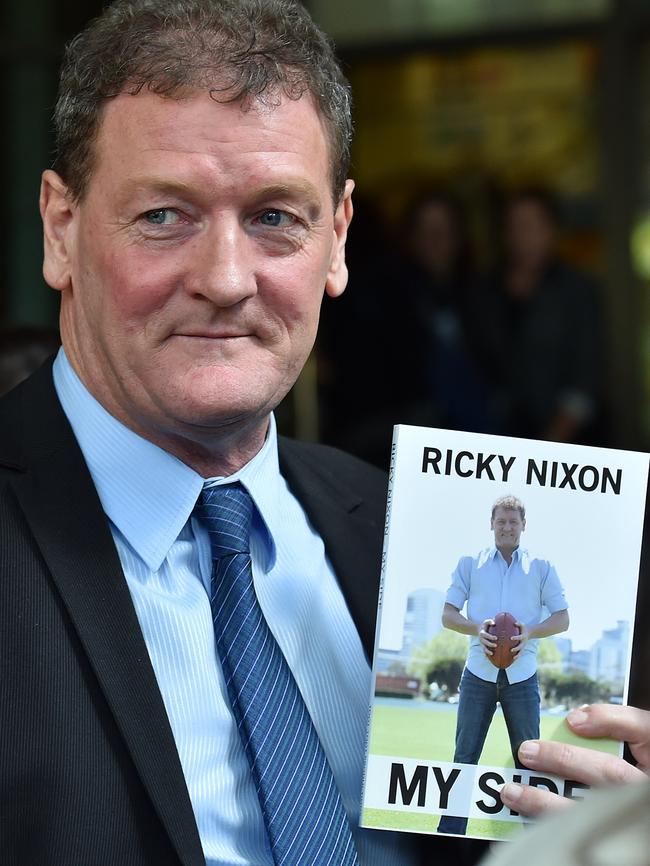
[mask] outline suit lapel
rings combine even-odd
[[[142,780],[184,866],[203,866],[204,859],[181,767],[164,706],[107,521],[81,453],[53,389],[50,367],[46,368],[23,389],[22,459],[26,470],[14,477],[13,487],[42,554]]]
[[[361,638],[368,659],[372,660],[379,586],[383,532],[383,508],[385,501],[385,491],[377,501],[371,502],[349,487],[346,478],[338,475],[322,461],[323,450],[318,459],[308,446],[279,437],[280,468],[290,487],[301,503],[314,526],[323,539],[327,554],[333,566],[351,614]]]

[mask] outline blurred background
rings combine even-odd
[[[410,423],[645,449],[650,439],[650,0],[364,0],[311,0],[305,4],[336,43],[354,92],[356,129],[352,174],[357,184],[355,218],[349,239],[350,284],[342,299],[324,305],[321,333],[314,356],[278,415],[284,432],[339,445],[380,465],[387,465],[393,423]],[[56,339],[57,297],[42,281],[40,224],[37,205],[40,172],[52,158],[51,116],[62,47],[103,5],[95,0],[13,0],[3,6],[0,54],[4,131],[0,140],[2,184],[7,199],[0,215],[0,390],[47,354]]]

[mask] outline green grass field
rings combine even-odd
[[[373,706],[370,745],[370,754],[420,759],[426,762],[453,761],[456,714],[448,705],[405,700],[388,704],[378,702]],[[406,813],[388,810],[364,809],[362,822],[367,826],[427,832],[434,832],[440,816],[421,813]],[[496,712],[478,764],[499,767],[514,767],[505,723],[501,712]],[[504,839],[521,832],[521,825],[504,821],[476,819],[468,822],[468,835],[481,838]],[[543,739],[585,746],[585,740],[572,734],[562,717],[542,714],[540,728]],[[613,754],[618,754],[618,745],[609,740],[588,740],[589,747]]]
[[[376,704],[373,709],[370,748],[370,754],[415,758],[431,761],[453,761],[456,714],[443,704],[427,703],[404,700],[400,706]],[[506,727],[502,715],[499,711],[494,718],[479,763],[483,765],[514,767]],[[542,714],[540,728],[543,739],[585,746],[586,741],[572,733],[561,717]],[[588,744],[591,748],[618,755],[618,745],[610,740],[589,740]]]
[[[397,812],[389,810],[369,809],[363,809],[363,826],[381,829],[396,829],[406,831],[429,833],[435,832],[440,816],[430,814]],[[469,819],[467,829],[467,836],[478,838],[504,840],[511,838],[521,832],[521,824],[502,821],[494,821],[478,819]]]

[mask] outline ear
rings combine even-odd
[[[353,208],[351,195],[354,188],[354,182],[348,178],[345,185],[343,196],[336,210],[334,217],[334,231],[333,246],[325,289],[329,296],[335,298],[342,294],[347,284],[348,272],[345,260],[345,248],[347,233],[353,214]]]
[[[71,287],[71,258],[72,234],[71,229],[76,211],[76,206],[67,186],[57,173],[47,169],[42,176],[39,204],[44,230],[44,254],[43,273],[46,281],[54,290],[65,291]]]

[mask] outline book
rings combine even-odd
[[[516,765],[513,755],[520,740],[537,738],[576,743],[622,756],[623,744],[579,739],[569,730],[564,717],[572,708],[592,702],[627,703],[648,471],[648,455],[634,452],[401,425],[394,429],[373,669],[370,719],[361,826],[426,833],[443,833],[493,840],[507,839],[520,831],[528,819],[504,807],[498,792],[506,780],[535,785],[577,800],[589,792],[573,780],[544,776]],[[491,632],[497,614],[511,614],[510,633],[498,642],[511,641],[513,662],[495,651],[495,638],[465,634],[462,630]],[[505,667],[496,667],[488,656],[500,656]]]

